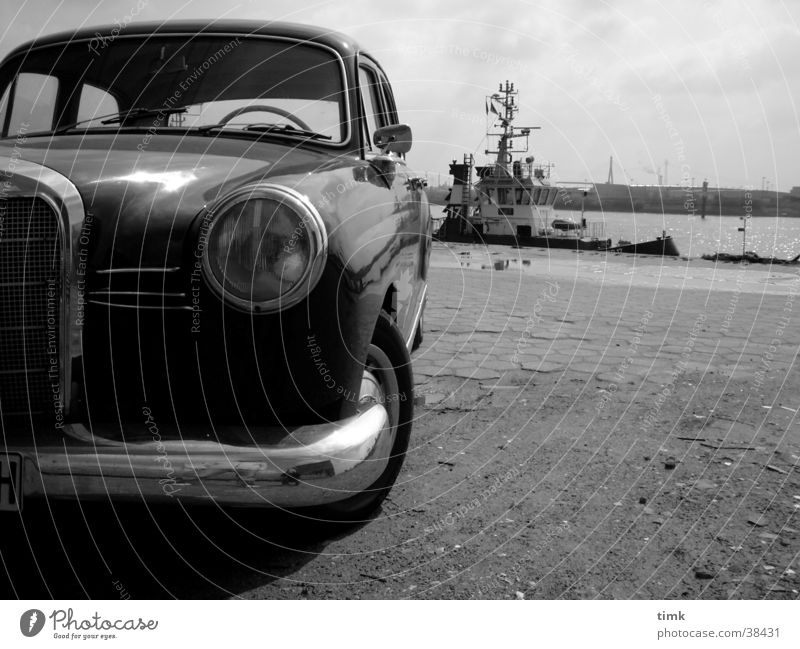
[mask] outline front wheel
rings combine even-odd
[[[413,416],[413,376],[410,357],[401,333],[396,324],[388,314],[382,311],[379,317],[367,355],[359,395],[359,409],[366,409],[377,403],[383,404],[387,411],[394,441],[387,467],[377,480],[362,492],[344,500],[316,508],[314,514],[321,519],[350,522],[362,521],[379,506],[386,497],[394,484],[404,461],[409,441]]]

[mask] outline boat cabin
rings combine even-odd
[[[554,205],[559,189],[546,183],[544,168],[533,166],[533,160],[525,161],[514,161],[511,170],[495,165],[490,165],[476,168],[480,180],[477,185],[480,208],[473,216],[474,225],[479,226],[483,233],[514,235],[525,237],[546,233]]]

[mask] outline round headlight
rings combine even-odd
[[[205,238],[204,267],[209,283],[225,301],[243,309],[262,312],[271,312],[288,308],[305,298],[313,288],[321,275],[327,251],[327,236],[321,217],[308,199],[296,191],[280,185],[260,185],[239,190],[224,198],[211,211],[213,215]]]

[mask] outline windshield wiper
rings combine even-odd
[[[297,135],[310,138],[310,139],[331,140],[331,136],[304,129],[288,124],[284,125],[264,124],[250,124],[244,127],[244,130],[265,133],[277,132],[284,133],[291,135]]]
[[[291,125],[264,124],[254,123],[253,124],[241,125],[238,124],[230,126],[242,127],[236,130],[263,133],[274,133],[305,137],[310,139],[327,140],[331,140],[332,136],[307,130]],[[221,130],[229,124],[227,122],[202,126],[197,128],[198,132],[205,133],[212,130]]]
[[[84,124],[99,121],[103,125],[118,123],[122,123],[129,118],[136,118],[145,117],[162,113],[166,115],[176,114],[188,112],[186,107],[156,108],[147,108],[137,107],[126,110],[89,118],[61,126],[52,131],[52,135],[58,135],[73,129]]]
[[[162,114],[167,115],[186,113],[188,108],[181,106],[177,107],[173,107],[147,108],[137,107],[122,111],[114,115],[107,119],[101,121],[102,124],[108,124],[123,123],[130,118],[139,118]]]

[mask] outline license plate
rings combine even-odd
[[[20,511],[22,508],[22,478],[23,460],[21,454],[4,453],[0,453],[0,511]]]

